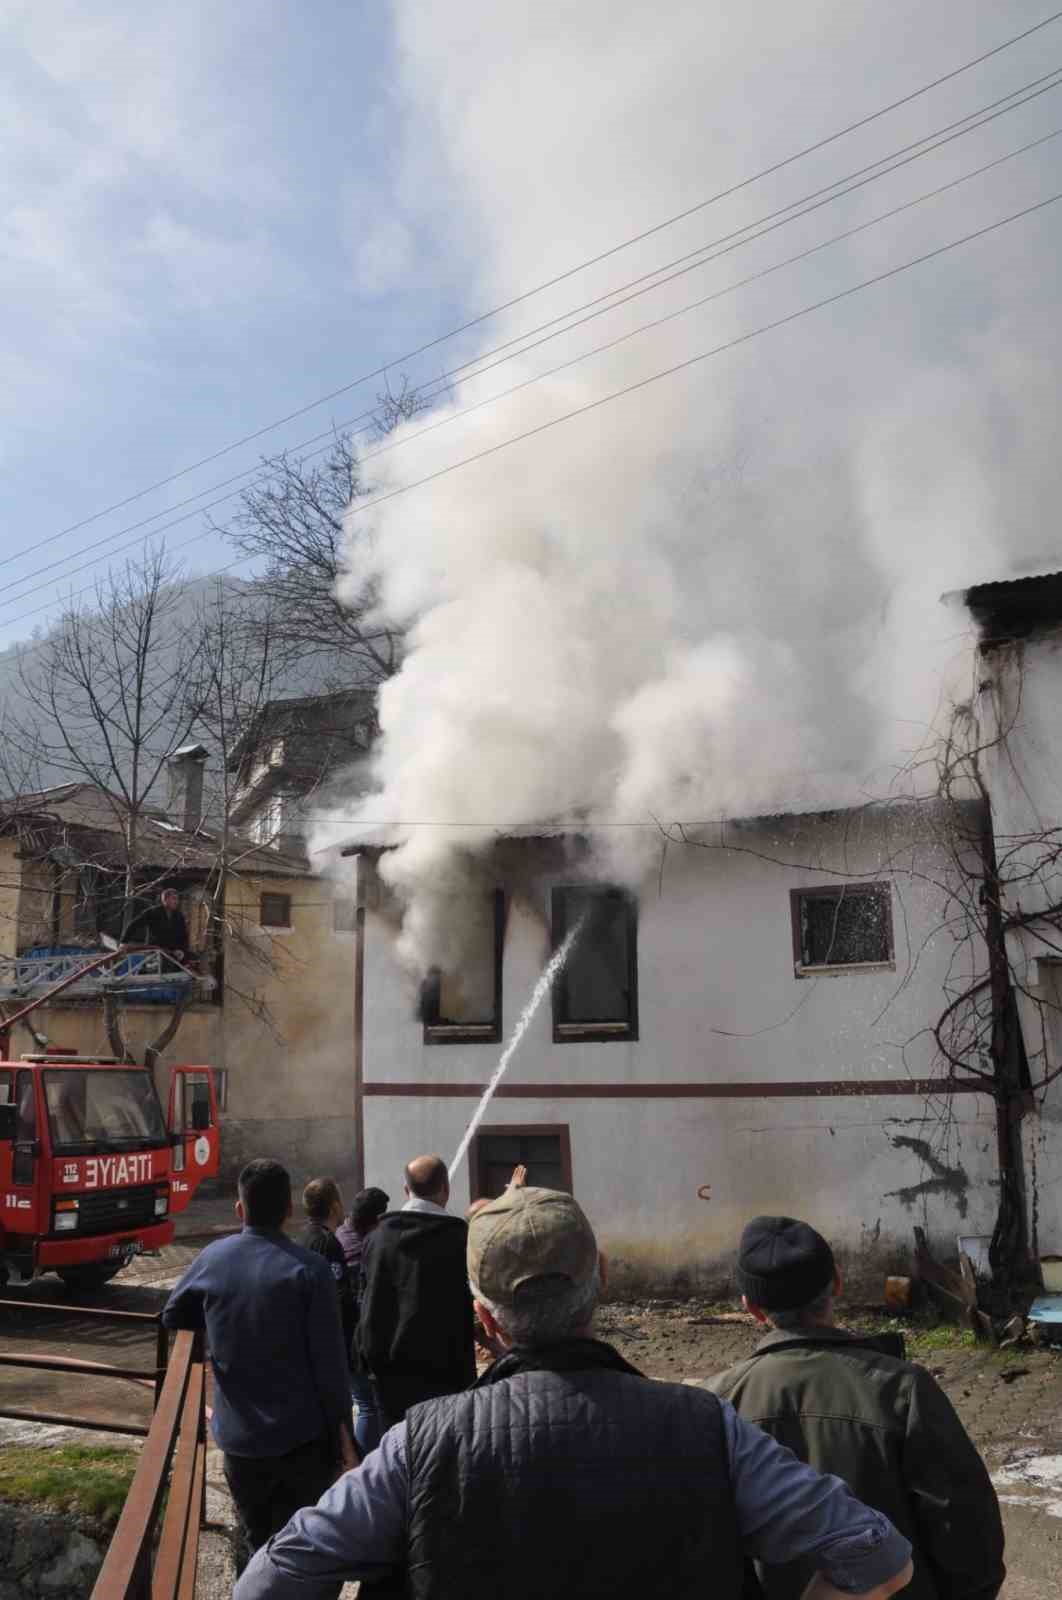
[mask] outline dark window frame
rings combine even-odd
[[[551,893],[552,951],[557,952],[569,932],[565,898],[572,893],[616,898],[624,903],[627,919],[627,975],[628,1015],[626,1021],[572,1021],[566,1014],[568,1006],[567,976],[562,968],[552,987],[553,1043],[637,1041],[639,1036],[638,1001],[638,965],[637,942],[638,906],[635,897],[628,892],[610,885],[584,884],[557,885]]]
[[[259,925],[266,928],[289,929],[293,926],[291,914],[292,910],[292,895],[271,891],[265,891],[260,894],[259,905]],[[284,920],[266,917],[266,901],[284,903]]]
[[[486,1138],[557,1137],[559,1141],[560,1161],[565,1193],[574,1194],[573,1181],[570,1124],[521,1124],[482,1124],[470,1143],[468,1154],[470,1197],[471,1203],[483,1197],[483,1185],[480,1140]]]
[[[504,889],[493,890],[494,948],[493,1014],[490,1021],[482,1023],[460,1022],[441,1022],[439,1014],[441,983],[438,973],[429,974],[421,986],[420,1001],[420,1017],[423,1028],[424,1045],[437,1045],[471,1043],[495,1043],[501,1041],[503,1029],[503,966],[506,910]]]
[[[892,883],[886,879],[867,883],[821,885],[790,890],[790,905],[794,976],[799,979],[824,974],[838,974],[895,969],[895,949],[892,910]],[[802,902],[809,899],[836,901],[871,895],[884,905],[887,952],[886,956],[863,961],[835,961],[819,964],[805,963],[801,927]]]

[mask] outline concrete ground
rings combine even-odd
[[[950,1330],[917,1331],[908,1354],[924,1363],[942,1384],[987,1462],[1000,1495],[1008,1543],[1005,1600],[1055,1600],[1062,1590],[1062,1353],[1025,1347],[1001,1353],[966,1344]],[[648,1301],[603,1307],[598,1331],[648,1376],[675,1381],[701,1381],[751,1352],[759,1334],[741,1314],[698,1302]],[[57,1278],[46,1277],[26,1287],[8,1286],[2,1297],[21,1303],[18,1312],[0,1306],[0,1349],[62,1354],[145,1369],[153,1365],[154,1347],[150,1327],[99,1322],[72,1310],[47,1309],[70,1304],[70,1294]],[[101,1431],[89,1433],[0,1418],[0,1442],[115,1442],[138,1447],[136,1440],[106,1433],[108,1420],[150,1419],[152,1383],[24,1371],[0,1366],[0,1405],[94,1418]],[[231,1199],[196,1201],[182,1219],[176,1241],[156,1257],[142,1257],[84,1304],[153,1312],[206,1241],[233,1227]],[[202,1543],[199,1594],[206,1600],[228,1600],[233,1580],[230,1534],[234,1518],[217,1451],[208,1456],[208,1526]]]

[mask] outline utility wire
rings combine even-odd
[[[751,341],[944,255],[966,244],[987,236],[1012,223],[1038,213],[1062,199],[1061,190],[1049,197],[819,300],[650,375],[597,398],[426,475],[378,495],[361,500],[349,508],[348,515],[359,514],[546,432],[563,423],[591,412]],[[253,557],[242,556],[204,576],[218,578]],[[37,613],[31,611],[15,621],[23,621]],[[51,608],[47,605],[37,609],[41,611]]]
[[[543,423],[385,493],[360,501],[350,508],[348,515],[359,514],[474,463],[491,457],[519,443],[542,434],[557,426],[689,369],[705,361],[877,285],[1024,218],[1038,213],[1062,199],[1060,191],[1045,199],[828,296],[623,387],[561,414]]]
[[[1062,69],[1056,68],[1046,75],[906,146],[738,229],[644,274],[511,339],[442,375],[430,400],[457,381],[458,385],[476,378],[626,304],[716,260],[878,180],[1050,92],[1062,85]],[[257,475],[267,479],[269,468],[256,464],[136,523],[117,530],[84,548],[84,554],[108,545],[125,534],[147,526],[188,505],[194,509],[112,552],[117,554],[219,506],[243,491],[238,489],[204,505],[195,505],[204,495]],[[488,401],[450,413],[442,419],[363,455],[362,462],[397,449],[487,404],[512,395],[529,384],[551,376],[576,363],[566,362],[497,394]],[[338,424],[291,447],[295,451],[302,450],[322,439],[331,441],[337,433],[375,414],[370,411]],[[75,557],[66,555],[0,585],[0,595],[37,576],[65,565]],[[915,205],[1000,164],[997,160],[906,204]],[[8,601],[0,600],[0,607],[14,605],[51,586],[48,582],[23,590]],[[840,234],[808,251],[766,270],[772,272],[851,235]],[[645,331],[717,297],[709,296],[668,316],[633,331]],[[1004,162],[1047,141],[1038,139],[999,159]],[[71,569],[64,576],[71,577],[88,569],[105,555]],[[767,274],[762,272],[718,292],[723,295]],[[574,360],[583,361],[623,340],[594,348]],[[908,207],[900,206],[863,226],[887,219]],[[316,449],[300,459],[310,460],[325,451]],[[207,536],[209,528],[177,548]],[[371,420],[366,428],[355,429],[355,433],[371,431]],[[554,330],[537,339],[535,335],[548,329]]]
[[[76,522],[35,544],[38,550],[162,488],[365,383],[385,375],[391,369],[424,354],[541,293],[692,216],[848,136],[925,95],[1031,37],[1062,18],[1060,10],[901,97],[660,222],[473,317],[458,326],[266,424],[128,496]],[[0,566],[17,557],[17,553],[0,561]]]

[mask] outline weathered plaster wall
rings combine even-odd
[[[909,815],[870,813],[729,830],[733,850],[670,850],[662,885],[648,884],[641,895],[638,935],[640,1038],[633,1042],[553,1044],[549,1003],[536,1015],[509,1077],[522,1083],[610,1083],[904,1080],[935,1071],[927,1028],[944,1006],[941,984],[956,951],[939,927],[947,865],[932,829]],[[805,1215],[831,1235],[853,1259],[881,1272],[908,1249],[916,1221],[953,1253],[957,1233],[990,1233],[995,1209],[994,1125],[988,1100],[973,1095],[928,1105],[918,1096],[715,1099],[538,1099],[495,1099],[487,1124],[566,1123],[570,1126],[574,1185],[613,1255],[649,1277],[710,1279],[724,1269],[744,1220],[760,1211]],[[369,1082],[483,1083],[497,1060],[497,1045],[425,1046],[414,1015],[414,987],[394,963],[392,923],[377,910],[367,918],[365,1076]],[[892,880],[896,968],[812,979],[794,978],[789,889],[839,881],[840,869]],[[452,1155],[475,1103],[471,1099],[372,1097],[366,1099],[366,1180],[394,1191],[404,1160],[421,1149]],[[549,875],[540,880],[537,904],[515,904],[508,919],[504,961],[504,1028],[507,1035],[549,953],[544,915]],[[467,1170],[455,1182],[455,1203],[468,1202]],[[711,1184],[710,1202],[696,1193]]]
[[[53,898],[55,886],[55,874],[50,864],[43,862],[21,861],[17,932],[17,949],[21,951],[51,942],[52,931]]]

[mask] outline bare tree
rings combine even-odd
[[[266,1025],[273,1026],[269,1011],[253,983],[254,974],[268,975],[276,970],[275,942],[266,930],[248,929],[227,892],[232,881],[243,877],[251,849],[230,822],[241,790],[242,748],[255,742],[277,687],[278,664],[272,611],[242,594],[235,594],[218,581],[197,608],[194,631],[202,646],[205,683],[200,706],[199,726],[218,756],[204,801],[211,823],[208,839],[214,855],[203,885],[207,943],[214,953],[216,973],[224,977],[226,988]],[[253,979],[251,988],[236,982],[231,963],[223,961],[226,950],[238,950]]]
[[[987,761],[1009,762],[1009,741],[1017,711],[1008,721],[997,706],[991,729],[985,730],[972,702],[957,707],[939,755],[939,793],[944,802],[944,837],[953,865],[953,920],[957,941],[986,954],[965,980],[954,985],[932,1031],[942,1058],[953,1072],[982,1078],[995,1101],[1000,1179],[999,1211],[990,1250],[994,1281],[1004,1298],[1029,1275],[1032,1227],[1021,1123],[1062,1072],[1051,1043],[1062,1009],[1047,989],[1030,984],[1025,939],[1043,955],[1062,956],[1062,830],[1040,825],[1014,836],[999,836],[993,826]],[[979,824],[971,825],[970,794],[977,796]]]
[[[133,911],[141,853],[140,838],[146,811],[161,804],[168,757],[188,741],[201,716],[208,679],[202,639],[179,625],[182,597],[178,573],[160,547],[110,570],[96,585],[93,604],[82,603],[66,613],[56,630],[19,657],[19,688],[24,714],[12,713],[9,730],[13,752],[24,766],[31,761],[42,775],[93,784],[113,813],[114,831],[122,838],[121,863],[126,910],[121,933]]]
[[[148,896],[175,877],[198,887],[206,914],[205,941],[217,979],[223,981],[223,950],[236,942],[255,971],[274,971],[273,951],[226,910],[226,885],[247,868],[250,849],[229,827],[235,773],[227,755],[259,717],[273,690],[274,668],[269,618],[256,606],[252,627],[245,598],[220,583],[195,605],[161,548],[110,572],[97,586],[93,604],[70,610],[52,634],[21,654],[15,702],[7,707],[0,759],[4,826],[19,831],[24,868],[47,876],[56,894],[71,879],[97,912],[92,927],[82,926],[93,942],[102,927],[124,944],[134,914]],[[194,763],[200,737],[215,745],[213,792],[206,787],[193,815],[172,815],[169,765],[183,746]],[[104,990],[104,1016],[113,1050],[124,1059],[132,1059],[123,1029],[122,984]],[[145,1053],[149,1067],[174,1036],[196,986],[184,981],[169,1019]],[[55,782],[85,783],[84,804],[58,815]],[[265,1005],[253,987],[232,992],[268,1023]]]
[[[395,673],[402,640],[396,630],[371,618],[378,597],[369,585],[354,603],[337,599],[336,586],[346,570],[344,517],[349,507],[367,492],[357,451],[350,436],[338,431],[321,458],[283,453],[263,461],[263,472],[242,495],[242,508],[224,531],[242,554],[265,562],[264,572],[255,580],[255,589],[272,616],[271,635],[276,658],[288,671],[317,667],[320,687],[375,687]],[[379,395],[373,433],[381,437],[428,406],[428,402],[404,380],[398,392]]]

